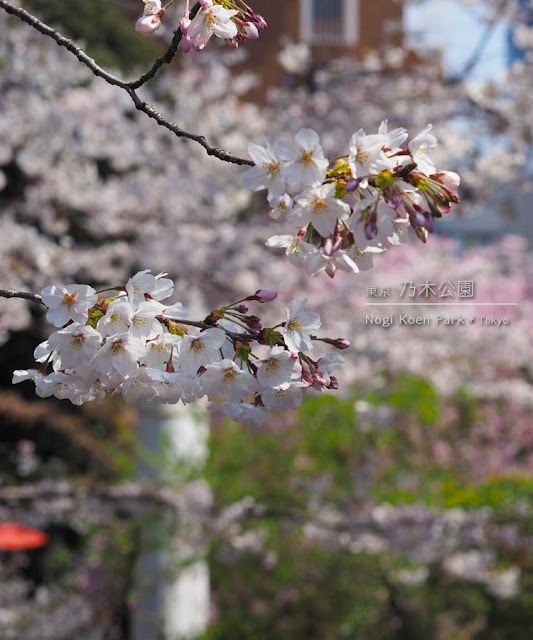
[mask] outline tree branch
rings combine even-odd
[[[182,33],[179,26],[178,26],[174,33],[173,38],[165,54],[157,59],[149,70],[145,73],[137,80],[125,83],[125,86],[134,90],[140,87],[155,76],[159,69],[165,64],[169,64],[173,59],[182,40]],[[198,12],[201,4],[197,3],[190,13],[190,19],[192,20]]]
[[[102,485],[95,485],[84,487],[77,487],[64,482],[43,482],[35,484],[9,486],[0,488],[0,506],[13,506],[22,503],[38,501],[49,501],[71,499],[74,505],[78,505],[80,501],[98,499],[124,506],[125,503],[150,503],[178,510],[184,508],[184,500],[181,493],[149,486],[144,486],[138,483],[132,483],[107,487]]]
[[[0,0],[0,8],[31,26],[42,34],[51,38],[60,46],[65,48],[73,54],[79,61],[90,69],[92,73],[106,81],[107,83],[125,90],[131,97],[137,109],[156,121],[160,125],[168,129],[178,137],[188,139],[196,142],[202,146],[210,156],[216,157],[222,161],[239,165],[253,166],[253,162],[247,159],[235,156],[220,148],[209,145],[203,136],[187,132],[171,121],[166,118],[147,103],[142,101],[134,91],[153,78],[162,66],[171,62],[176,53],[182,38],[181,30],[177,28],[167,52],[155,61],[151,68],[138,79],[133,81],[127,82],[102,68],[76,43],[40,20],[26,10],[15,6],[5,0]],[[196,4],[191,14],[193,18],[199,10],[200,5]]]
[[[9,298],[19,298],[31,301],[32,302],[46,306],[42,300],[42,297],[39,295],[25,292],[21,292],[12,290],[8,290],[0,289],[0,297]]]
[[[476,45],[461,71],[445,80],[444,84],[452,86],[458,84],[466,79],[478,64],[482,58],[493,34],[498,24],[502,18],[502,14],[509,0],[502,0],[496,10],[494,15],[487,23]]]
[[[40,295],[12,290],[0,289],[0,296],[8,299],[17,298],[26,300],[46,306]],[[217,327],[215,323],[203,321],[196,321],[181,319],[172,321],[176,323],[196,327],[204,330]],[[259,335],[250,333],[239,334],[223,328],[227,336],[234,340],[257,340]],[[163,316],[156,316],[159,321],[164,323],[168,326],[170,319]]]
[[[213,156],[225,162],[240,165],[254,166],[254,163],[250,160],[233,155],[223,149],[209,145],[204,136],[188,132],[182,129],[175,123],[169,120],[147,103],[141,100],[137,93],[130,87],[127,91],[134,103],[137,109],[156,121],[160,125],[172,132],[178,137],[193,140],[202,146],[206,151],[209,156]]]

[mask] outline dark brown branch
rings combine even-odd
[[[178,137],[189,139],[196,142],[202,146],[210,156],[214,156],[222,161],[239,165],[253,166],[253,161],[235,156],[220,148],[209,145],[203,136],[198,135],[187,132],[171,121],[166,118],[147,103],[142,101],[134,91],[153,78],[162,66],[169,63],[175,56],[182,37],[179,27],[175,32],[170,45],[166,53],[155,61],[150,70],[134,81],[127,82],[110,73],[101,67],[76,43],[23,9],[15,6],[5,0],[0,0],[0,7],[8,13],[17,17],[44,35],[53,39],[56,43],[69,51],[95,75],[110,84],[127,91],[134,102],[137,109],[156,121],[160,125],[168,129]],[[200,5],[196,4],[192,12],[193,17],[198,12]]]
[[[161,315],[155,317],[168,328],[170,329],[172,323],[179,325],[192,326],[204,330],[215,328],[219,328],[223,330],[229,338],[233,341],[237,340],[245,342],[255,340],[260,340],[260,336],[258,334],[244,333],[239,333],[231,331],[223,327],[218,326],[217,323],[205,321],[196,321],[181,319],[174,320]]]
[[[134,90],[130,89],[127,90],[137,109],[156,121],[160,125],[172,132],[178,137],[189,139],[194,141],[201,145],[206,151],[208,155],[213,156],[225,162],[241,165],[253,166],[255,164],[250,160],[235,156],[220,148],[209,145],[204,136],[191,133],[183,130],[175,123],[167,119],[146,102],[142,101]]]
[[[44,303],[41,296],[39,295],[25,292],[21,292],[12,290],[8,290],[0,289],[0,297],[8,298],[19,298],[23,299],[28,300],[35,303],[44,305]]]

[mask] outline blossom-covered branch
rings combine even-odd
[[[17,17],[44,35],[53,39],[58,45],[67,49],[83,64],[89,68],[93,74],[103,79],[109,84],[125,90],[134,102],[137,109],[156,121],[160,125],[171,131],[178,137],[186,138],[201,144],[208,154],[226,162],[241,165],[253,165],[249,160],[234,155],[217,147],[209,145],[203,136],[187,132],[166,118],[147,103],[141,100],[134,91],[153,78],[162,66],[172,61],[183,37],[181,28],[176,29],[174,36],[166,53],[155,61],[151,68],[138,79],[130,82],[124,81],[101,67],[76,43],[48,25],[41,21],[29,12],[4,0],[0,0],[0,8],[8,13]],[[193,18],[200,9],[200,3],[194,7],[191,13]]]
[[[430,156],[438,144],[430,124],[409,142],[407,129],[399,128],[389,131],[387,121],[383,121],[376,134],[367,134],[361,129],[354,133],[350,140],[348,153],[331,160],[325,157],[318,134],[312,129],[301,129],[293,139],[282,139],[273,146],[266,142],[266,146],[249,144],[249,153],[256,165],[245,174],[245,185],[252,189],[267,189],[271,217],[283,224],[290,233],[271,237],[266,245],[283,249],[293,264],[306,266],[311,276],[325,271],[332,278],[338,269],[358,273],[372,268],[374,256],[402,243],[409,226],[424,243],[435,227],[435,220],[450,211],[452,204],[460,202],[457,190],[461,180],[456,173],[438,170]]]
[[[314,334],[321,326],[320,315],[306,310],[306,299],[296,299],[286,306],[286,319],[271,327],[264,326],[259,316],[248,314],[249,302],[268,303],[277,298],[277,292],[264,290],[212,311],[203,321],[187,320],[188,311],[179,303],[171,305],[161,303],[174,293],[174,283],[163,274],[153,275],[146,270],[136,274],[123,286],[114,286],[97,292],[88,285],[56,285],[45,288],[40,296],[9,291],[0,292],[5,297],[23,297],[48,307],[46,318],[59,329],[35,349],[34,357],[40,364],[38,369],[14,371],[13,383],[32,380],[40,397],[56,396],[78,405],[91,400],[101,401],[107,394],[121,393],[128,402],[157,399],[164,403],[190,403],[206,395],[211,400],[219,397],[223,402],[218,404],[226,414],[238,421],[249,421],[259,425],[265,420],[269,410],[285,410],[301,406],[305,389],[338,389],[338,382],[331,372],[333,366],[344,364],[344,358],[331,354],[314,360],[308,355],[317,340],[342,350],[350,344],[344,339],[319,338]]]

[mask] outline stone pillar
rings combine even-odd
[[[191,563],[187,562],[189,558],[201,555],[205,550],[202,544],[200,527],[192,521],[184,522],[183,531],[177,528],[175,535],[165,536],[160,548],[148,542],[139,556],[135,573],[135,604],[132,619],[131,640],[184,640],[202,633],[207,627],[209,615],[210,591],[208,566],[206,560],[197,560]],[[185,465],[202,466],[207,456],[208,421],[206,409],[197,403],[193,406],[165,405],[155,402],[140,404],[137,430],[138,442],[148,455],[140,455],[139,476],[141,480],[163,481],[167,486],[179,481],[179,469]],[[149,523],[142,523],[147,532],[146,539],[150,539]]]

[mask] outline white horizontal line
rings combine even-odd
[[[377,303],[365,303],[365,306],[517,306],[518,302],[482,302],[478,303],[472,302],[459,303],[435,302],[426,302],[428,303],[420,302],[379,302]]]

